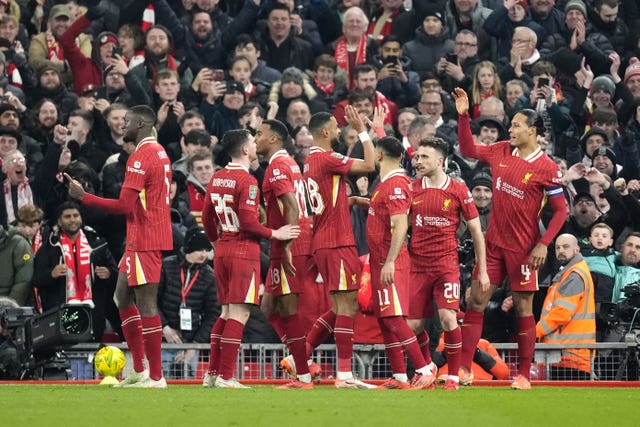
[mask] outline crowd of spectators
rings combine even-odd
[[[91,245],[93,292],[85,295],[99,310],[97,341],[105,329],[119,331],[117,316],[112,316],[110,282],[124,245],[124,219],[80,206],[68,205],[63,170],[81,182],[87,191],[116,199],[122,184],[127,159],[136,146],[123,141],[124,114],[131,105],[148,104],[157,112],[157,137],[174,163],[170,197],[175,249],[163,267],[194,264],[185,258],[184,236],[201,222],[204,189],[217,167],[214,147],[227,129],[256,129],[264,118],[278,118],[290,127],[289,151],[300,164],[313,144],[307,125],[312,113],[332,111],[343,130],[337,150],[357,158],[363,155],[357,136],[344,122],[344,106],[353,105],[361,115],[371,116],[375,106],[386,112],[386,133],[402,139],[406,150],[403,166],[411,177],[415,176],[412,154],[422,137],[439,136],[449,143],[448,173],[467,183],[485,225],[491,209],[491,172],[486,165],[460,154],[457,132],[457,115],[449,92],[460,86],[469,93],[472,129],[478,145],[509,138],[509,120],[519,110],[530,107],[543,117],[546,131],[538,143],[560,166],[570,213],[562,233],[574,234],[594,275],[596,304],[618,304],[626,299],[624,288],[639,279],[640,242],[624,240],[630,232],[638,230],[640,214],[640,3],[634,0],[135,0],[0,0],[0,177],[4,189],[0,204],[0,293],[42,310],[70,299],[66,265],[69,260],[62,244],[81,227],[84,244]],[[507,291],[495,295],[484,334],[491,339],[509,340],[513,329],[508,314],[511,305]],[[368,196],[379,179],[374,173],[348,183],[353,194]],[[540,312],[546,289],[559,268],[550,249],[536,315]],[[354,206],[352,216],[360,253],[367,253],[362,223],[367,217]],[[176,343],[174,313],[163,313],[167,341]],[[599,333],[605,340],[610,323],[599,317]],[[79,225],[64,218],[67,211],[78,211]],[[195,313],[197,324],[211,322],[206,313]],[[264,167],[256,164],[253,171],[260,181]]]

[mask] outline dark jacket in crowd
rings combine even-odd
[[[183,283],[181,277],[181,269],[186,280],[185,272],[187,268],[191,270],[191,277],[198,275],[184,302],[186,308],[191,309],[192,321],[192,331],[182,330],[181,335],[183,342],[209,343],[212,326],[220,314],[221,308],[217,299],[213,270],[208,260],[201,264],[189,264],[183,255],[174,255],[163,259],[161,275],[158,292],[158,307],[163,326],[167,326],[180,331],[180,318],[179,313],[182,303],[182,293]]]

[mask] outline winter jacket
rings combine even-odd
[[[21,306],[26,304],[29,298],[31,289],[31,279],[34,271],[33,256],[31,246],[27,240],[18,233],[17,229],[11,226],[0,226],[0,296],[7,296],[13,299]]]
[[[494,39],[486,33],[483,27],[485,21],[492,12],[492,10],[484,7],[482,1],[478,0],[471,14],[472,27],[471,30],[476,34],[478,41],[478,54],[482,59],[491,60],[495,60],[496,50],[496,43]],[[462,29],[460,26],[454,2],[454,0],[450,0],[446,5],[445,13],[446,23],[450,30],[450,34],[455,35]]]
[[[213,270],[208,260],[201,264],[189,264],[182,254],[163,258],[161,274],[158,292],[158,308],[163,327],[167,326],[180,331],[180,318],[179,313],[182,302],[182,296],[183,282],[181,278],[181,269],[186,280],[184,272],[187,267],[191,272],[191,277],[198,274],[193,286],[187,294],[184,302],[185,306],[191,310],[191,330],[181,330],[181,337],[183,342],[189,342],[208,343],[212,326],[220,314],[221,308],[217,300]]]
[[[497,57],[509,59],[512,45],[512,40],[515,28],[520,26],[527,27],[535,32],[537,36],[537,43],[536,47],[540,47],[542,43],[546,38],[547,34],[544,28],[539,24],[532,20],[528,12],[522,21],[516,23],[508,18],[508,10],[504,7],[499,7],[490,14],[485,21],[483,27],[487,34],[497,39]]]
[[[587,34],[584,42],[575,49],[574,53],[584,56],[587,63],[596,76],[608,73],[610,65],[609,55],[614,52],[613,47],[604,35],[594,30],[592,26],[587,23],[586,30]],[[555,63],[557,57],[565,54],[567,50],[571,50],[569,46],[572,35],[572,31],[565,26],[561,32],[552,34],[543,42],[540,53],[543,58]]]
[[[421,80],[427,72],[435,72],[437,63],[446,53],[453,52],[454,42],[449,36],[449,31],[444,27],[440,34],[436,36],[431,36],[426,34],[422,26],[416,29],[414,39],[406,43],[403,48],[403,54],[411,60],[412,69],[419,74]]]
[[[184,56],[187,64],[195,76],[203,67],[219,69],[227,68],[226,63],[228,54],[233,48],[236,37],[243,32],[250,31],[256,19],[258,8],[252,1],[246,1],[245,6],[229,25],[224,29],[214,26],[212,32],[207,40],[197,40],[191,29],[191,25],[182,23],[168,4],[166,0],[152,0],[157,22],[167,27],[174,37],[173,44],[180,56]]]
[[[403,56],[399,58],[403,70],[407,77],[407,82],[401,82],[399,78],[389,77],[378,81],[376,89],[397,105],[399,109],[407,107],[414,107],[420,100],[420,78],[418,74],[412,70],[410,57]],[[375,56],[376,67],[380,70],[384,65],[379,56]]]

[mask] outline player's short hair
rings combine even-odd
[[[591,227],[590,232],[590,236],[594,231],[596,229],[604,229],[608,230],[609,234],[613,237],[614,233],[613,229],[608,225],[605,223],[597,223]]]
[[[59,205],[56,211],[56,221],[59,220],[65,210],[69,210],[72,209],[76,210],[80,213],[80,206],[77,202],[69,200],[64,202]]]
[[[151,126],[155,124],[156,120],[156,115],[152,108],[146,105],[141,104],[131,107],[129,111],[136,116],[143,119],[143,120],[151,125]]]
[[[515,114],[521,114],[526,117],[526,122],[527,126],[536,128],[537,135],[543,135],[545,130],[544,123],[542,117],[535,111],[531,109],[522,109]]]
[[[449,146],[447,142],[443,139],[439,137],[428,137],[422,139],[419,143],[419,147],[429,147],[433,148],[441,154],[445,158],[449,155]]]
[[[211,136],[206,130],[202,129],[191,129],[184,137],[184,141],[185,145],[191,144],[200,146],[205,147],[209,147],[211,143]]]
[[[308,128],[312,135],[318,134],[327,124],[327,123],[331,121],[332,117],[333,117],[331,113],[325,112],[319,112],[312,115],[310,119]]]
[[[242,148],[248,141],[252,134],[246,129],[233,129],[225,132],[221,141],[218,145],[220,146],[223,152],[227,154],[230,158],[237,157],[241,155]],[[216,159],[216,163],[220,165]]]
[[[382,150],[384,154],[389,156],[394,159],[399,159],[403,156],[404,149],[401,141],[396,138],[392,136],[386,136],[376,141],[376,147]]]
[[[277,136],[279,140],[283,143],[287,140],[288,136],[288,132],[287,128],[281,121],[274,119],[268,119],[263,121],[263,124],[269,125],[272,132]]]

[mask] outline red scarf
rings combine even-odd
[[[79,303],[92,301],[92,293],[91,284],[92,280],[91,273],[91,265],[90,258],[91,248],[85,235],[81,229],[74,243],[65,233],[60,233],[60,243],[63,249],[64,261],[69,271],[66,278],[66,297],[67,303]]]
[[[334,56],[337,62],[338,67],[344,70],[349,75],[349,89],[353,89],[353,82],[352,73],[349,66],[349,59],[348,44],[345,36],[343,35],[338,40],[335,51]],[[363,34],[359,42],[356,52],[355,66],[356,65],[366,62],[366,52],[367,38],[366,34]]]
[[[248,102],[251,98],[253,94],[257,91],[257,86],[251,83],[251,82],[247,82],[249,83],[244,87],[246,102]]]
[[[317,77],[314,77],[314,82],[317,88],[322,92],[328,95],[329,95],[334,91],[335,87],[335,83],[336,82],[332,81],[328,84],[324,84],[319,81]]]

